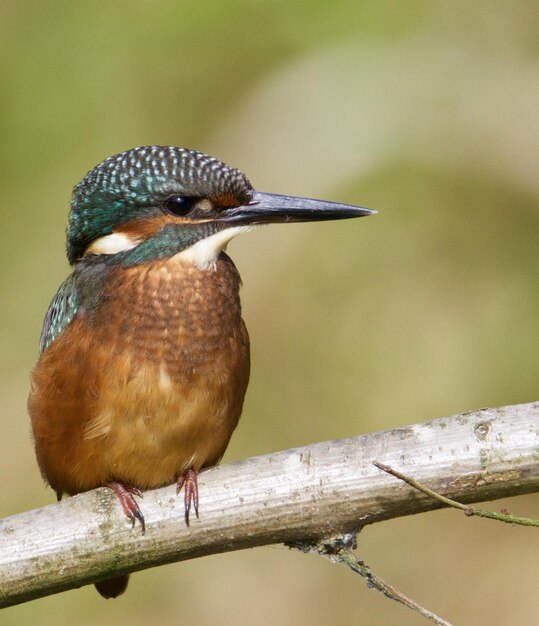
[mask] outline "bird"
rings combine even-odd
[[[240,274],[224,249],[235,236],[265,224],[319,221],[362,217],[376,212],[364,207],[255,191],[243,172],[199,151],[171,146],[150,145],[133,148],[107,158],[90,171],[73,189],[66,233],[67,257],[72,270],[55,295],[44,320],[38,361],[32,372],[28,406],[37,461],[44,481],[56,492],[58,500],[102,486],[112,489],[132,527],[138,522],[145,533],[145,520],[136,498],[145,490],[175,484],[177,494],[184,490],[184,521],[189,526],[191,509],[199,516],[198,472],[219,462],[240,419],[250,373],[250,344],[239,301]],[[127,574],[94,583],[104,598],[116,597],[127,589]]]

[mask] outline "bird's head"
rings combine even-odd
[[[67,255],[72,265],[87,255],[108,255],[126,266],[181,254],[201,267],[209,267],[233,236],[254,226],[272,223],[342,219],[367,215],[375,212],[364,208],[310,199],[256,192],[243,173],[201,152],[169,146],[146,146],[132,149],[108,158],[94,168],[74,189],[67,231]]]

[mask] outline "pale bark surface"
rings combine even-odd
[[[8,606],[76,587],[101,579],[166,563],[255,546],[317,539],[355,530],[378,521],[438,508],[442,505],[375,467],[373,461],[389,465],[436,491],[462,502],[475,502],[539,491],[539,402],[477,411],[382,432],[321,443],[215,467],[200,475],[201,517],[186,528],[183,516],[183,496],[177,497],[173,486],[145,493],[140,505],[146,518],[146,535],[142,536],[139,525],[132,530],[111,490],[99,489],[41,508],[0,520],[0,606]]]

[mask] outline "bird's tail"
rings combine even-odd
[[[115,598],[124,593],[128,585],[129,575],[125,575],[117,577],[97,582],[94,585],[100,595],[106,599]]]

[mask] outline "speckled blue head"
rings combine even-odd
[[[70,264],[74,264],[93,240],[108,235],[121,224],[146,215],[150,216],[158,211],[163,202],[172,195],[203,198],[234,197],[241,203],[249,202],[252,187],[242,172],[223,163],[217,159],[200,152],[172,146],[146,146],[134,148],[108,158],[91,170],[74,189],[71,202],[71,208],[67,230],[67,253]]]

